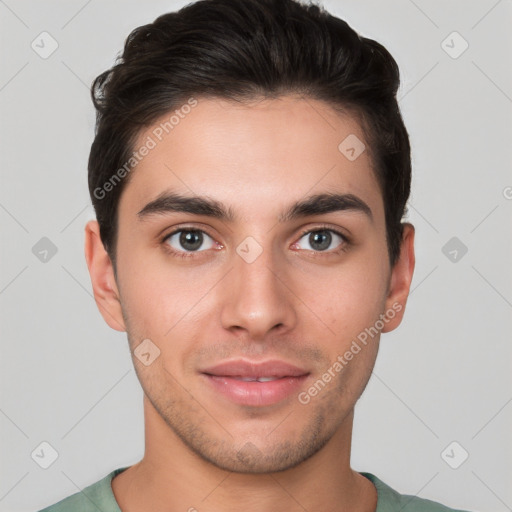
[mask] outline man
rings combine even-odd
[[[410,146],[396,100],[399,76],[395,61],[382,45],[357,35],[346,23],[315,7],[288,0],[203,0],[163,17],[130,33],[120,62],[94,80],[93,98],[97,111],[96,135],[89,158],[89,187],[97,218],[85,227],[85,254],[98,307],[109,327],[127,333],[136,372],[144,391],[145,455],[135,466],[116,469],[100,481],[44,510],[49,511],[312,511],[451,511],[434,501],[399,494],[373,474],[355,472],[349,465],[354,407],[368,382],[378,351],[380,334],[395,329],[402,321],[414,268],[414,227],[402,221],[410,187]]]

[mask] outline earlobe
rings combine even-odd
[[[409,293],[414,271],[415,263],[414,240],[415,230],[413,225],[409,223],[403,223],[403,230],[401,248],[399,258],[392,269],[391,274],[388,295],[386,299],[386,316],[389,318],[381,332],[388,332],[394,330],[401,323],[405,310],[407,300]]]
[[[85,256],[91,280],[95,300],[98,308],[104,319],[111,328],[122,332],[126,331],[124,323],[118,289],[115,279],[112,262],[102,243],[99,232],[99,223],[95,220],[90,220],[85,227]]]

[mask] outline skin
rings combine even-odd
[[[388,256],[383,202],[368,150],[351,162],[337,148],[350,133],[364,141],[364,134],[354,117],[339,114],[323,102],[291,96],[276,99],[240,104],[216,98],[198,98],[198,105],[136,166],[119,202],[117,281],[110,260],[100,240],[97,221],[90,221],[85,228],[85,253],[97,305],[109,327],[127,333],[137,375],[144,391],[145,451],[143,459],[112,480],[112,490],[123,512],[150,510],[267,511],[323,510],[338,511],[375,511],[377,496],[373,483],[349,467],[354,406],[366,386],[377,356],[380,334],[374,337],[307,405],[300,403],[295,393],[277,404],[261,407],[237,405],[214,391],[198,370],[229,359],[284,360],[311,372],[300,391],[307,391],[350,346],[353,340],[395,304],[402,306],[381,332],[393,331],[402,320],[414,268],[414,227],[405,223],[399,261],[391,268]],[[237,215],[233,222],[179,212],[154,215],[139,221],[137,213],[164,190],[214,198]],[[321,192],[353,193],[371,208],[372,218],[358,211],[339,211],[278,223],[278,216],[296,201]],[[188,258],[175,257],[165,250],[172,242],[161,238],[180,227],[205,230],[204,244]],[[309,232],[330,227],[347,235],[348,243],[334,235],[330,247],[322,252],[310,239]],[[247,263],[235,250],[248,235],[257,240],[263,251],[253,263]],[[146,338],[159,348],[161,354],[147,367],[133,354],[133,350]],[[177,235],[171,247],[186,253],[188,247],[179,244]],[[155,125],[140,134],[141,143],[150,135]]]

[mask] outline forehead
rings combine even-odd
[[[374,205],[381,202],[380,190],[372,168],[372,162],[362,129],[355,117],[337,112],[321,101],[290,96],[243,103],[216,98],[198,98],[164,115],[152,125],[140,133],[133,151],[140,151],[145,146],[149,148],[136,166],[122,195],[119,207],[120,215],[141,208],[164,191],[172,191],[186,195],[209,196],[229,206],[244,218],[267,215],[275,217],[276,212],[292,198],[296,200],[304,196],[324,192],[351,193]]]

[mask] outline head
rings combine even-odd
[[[306,6],[294,1],[254,0],[235,2],[228,0],[198,1],[176,12],[161,15],[153,23],[136,28],[128,37],[118,63],[95,79],[92,89],[93,102],[97,110],[96,134],[89,157],[89,190],[100,228],[101,238],[115,268],[119,200],[139,162],[132,154],[137,149],[135,141],[141,130],[165,115],[181,109],[193,98],[217,97],[242,102],[263,98],[277,98],[290,93],[325,102],[332,108],[352,115],[357,119],[365,135],[375,175],[381,188],[386,213],[386,232],[390,265],[394,264],[398,256],[402,233],[402,222],[410,190],[411,168],[409,139],[397,104],[396,95],[399,85],[399,71],[395,60],[380,43],[357,34],[346,22],[329,14],[316,5]]]
[[[409,140],[395,99],[400,80],[396,62],[381,44],[358,35],[349,25],[314,5],[304,5],[292,0],[202,0],[132,31],[118,63],[95,79],[92,91],[97,113],[96,133],[89,159],[89,188],[97,219],[86,227],[86,255],[98,306],[109,326],[127,332],[132,352],[146,339],[157,356],[147,367],[134,353],[134,365],[152,410],[181,441],[204,459],[228,470],[261,472],[284,470],[314,455],[349,422],[354,405],[366,385],[377,354],[380,333],[394,329],[402,319],[414,265],[413,227],[402,222],[410,189],[411,169]],[[235,358],[258,363],[278,359],[292,364],[304,372],[295,394],[263,406],[220,397],[205,370]],[[275,431],[276,425],[288,412],[292,419]]]

